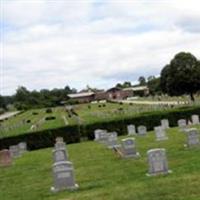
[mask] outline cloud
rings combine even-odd
[[[121,81],[135,81],[141,76],[158,75],[163,66],[168,63],[178,51],[188,51],[194,54],[198,58],[200,58],[200,51],[196,41],[200,41],[200,35],[198,23],[200,16],[199,8],[197,5],[198,1],[174,1],[170,3],[163,1],[109,1],[98,3],[94,1],[59,1],[35,0],[30,2],[19,0],[11,1],[3,1],[3,14],[1,18],[2,33],[3,39],[1,42],[2,51],[1,56],[1,79],[0,94],[13,94],[18,85],[23,85],[32,90],[35,89],[61,87],[68,85],[80,89],[84,87],[88,84],[95,87],[107,88],[112,86]]]

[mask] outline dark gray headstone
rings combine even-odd
[[[166,153],[165,149],[161,149],[163,148],[159,149],[152,149],[147,152],[148,158],[148,160],[149,170],[147,175],[152,175],[167,174],[171,171],[168,170],[168,164],[167,160]]]
[[[71,162],[67,161],[62,161],[64,162],[58,162],[53,165],[53,171],[54,185],[51,189],[51,191],[56,192],[63,190],[73,190],[78,188],[78,185],[75,183],[74,172],[73,166]]]
[[[136,158],[140,156],[139,152],[137,152],[135,138],[125,138],[127,139],[123,139],[122,142],[122,150],[125,158]]]
[[[192,129],[188,129],[186,130],[187,138],[187,146],[190,147],[200,147],[200,138],[198,130],[195,128],[190,128]]]

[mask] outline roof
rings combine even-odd
[[[122,89],[118,87],[114,87],[109,89],[105,92],[114,91],[118,91],[122,90]]]
[[[126,91],[126,90],[139,91],[146,90],[150,89],[146,86],[139,86],[135,87],[131,87],[122,89]]]
[[[85,97],[89,96],[94,95],[94,92],[86,92],[82,93],[70,94],[67,95],[71,98],[76,98],[81,97]]]

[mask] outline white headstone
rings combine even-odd
[[[136,130],[135,125],[131,124],[132,125],[128,125],[127,128],[128,132],[128,136],[135,135],[136,134]]]
[[[168,129],[169,127],[169,120],[167,119],[162,119],[161,121],[161,125],[164,129]]]
[[[199,116],[197,115],[192,115],[192,124],[194,125],[196,125],[200,124]]]

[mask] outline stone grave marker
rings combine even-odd
[[[54,150],[53,151],[53,157],[54,163],[62,161],[67,161],[68,159],[68,155],[65,149],[56,149]]]
[[[9,147],[9,152],[10,150],[11,157],[16,158],[20,157],[21,156],[20,152],[19,147],[18,145],[13,145]]]
[[[200,138],[198,130],[195,128],[191,128],[186,130],[187,140],[187,147],[191,148],[194,147],[200,147]]]
[[[26,142],[20,142],[18,145],[20,153],[21,154],[25,153],[27,150],[27,146]]]
[[[147,134],[147,130],[146,126],[140,125],[142,126],[138,126],[138,135],[142,135],[143,136]]]
[[[127,126],[128,134],[128,136],[135,135],[136,134],[136,130],[135,125],[131,124]]]
[[[178,120],[178,125],[181,130],[184,130],[187,126],[187,121],[185,119],[182,119]]]
[[[147,152],[148,158],[148,162],[149,168],[147,176],[152,176],[162,174],[169,174],[167,173],[171,172],[168,168],[168,164],[166,154],[166,150],[162,148],[158,149],[152,149]]]
[[[106,130],[98,129],[97,128],[94,132],[95,139],[94,140],[96,141],[100,140],[101,136],[101,133],[104,132],[108,132]]]
[[[135,138],[125,138],[127,139],[122,139],[122,147],[123,157],[126,158],[138,158],[140,155],[138,151],[137,153]]]
[[[106,144],[109,149],[112,149],[114,147],[119,146],[117,137],[117,133],[115,132],[111,132],[109,133],[108,134],[108,135]]]
[[[197,115],[192,115],[192,124],[194,125],[196,125],[200,124],[199,116]]]
[[[12,163],[12,158],[9,150],[5,149],[3,150],[1,150],[0,153],[0,167],[6,167],[11,165]]]
[[[64,190],[74,190],[78,188],[78,186],[75,182],[74,173],[74,169],[72,163],[68,161],[60,161],[62,162],[57,162],[53,164],[53,174],[54,186],[50,188],[52,192],[56,192]]]
[[[161,125],[164,129],[168,129],[169,127],[169,120],[167,119],[162,119],[161,121]]]
[[[62,137],[58,137],[56,138],[55,149],[59,150],[57,149],[66,149],[66,144],[63,139]]]
[[[159,141],[163,140],[167,140],[168,138],[166,135],[165,129],[161,126],[157,126],[159,127],[154,127],[154,129],[156,136],[156,140]]]

